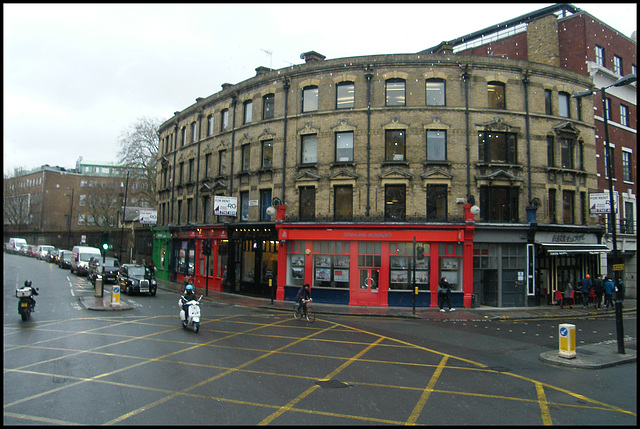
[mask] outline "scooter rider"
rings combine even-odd
[[[195,299],[196,295],[193,286],[189,283],[185,288],[185,292],[183,296],[181,297],[183,306],[183,308],[185,315],[185,320],[188,320],[188,312],[189,304],[188,304],[190,301]]]
[[[32,283],[30,280],[26,280],[24,284],[24,288],[30,288],[33,296],[35,296],[39,295],[35,288],[32,287]],[[30,303],[31,308],[34,309],[36,304],[36,302],[31,295],[25,299],[28,299]]]

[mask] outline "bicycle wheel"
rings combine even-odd
[[[298,320],[300,319],[301,315],[300,307],[296,304],[293,307],[293,314],[295,319]]]
[[[307,319],[311,324],[315,319],[315,313],[312,309],[308,308],[307,311]]]

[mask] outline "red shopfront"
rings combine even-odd
[[[210,291],[223,291],[222,282],[225,271],[227,258],[227,232],[223,225],[216,227],[199,227],[194,230],[173,232],[174,246],[174,265],[175,269],[174,278],[176,282],[183,283],[186,276],[193,277],[193,284],[197,289],[201,289],[200,293],[206,293]],[[205,242],[209,242],[210,254],[206,255],[204,251]]]
[[[440,225],[436,226],[387,224],[383,225],[287,224],[276,224],[280,244],[277,300],[293,300],[300,286],[306,283],[311,284],[313,301],[356,306],[412,306],[414,289],[419,289],[414,301],[418,307],[438,307],[436,288],[440,278],[445,275],[453,287],[452,304],[459,307],[471,307],[473,287],[473,234],[475,227],[472,221],[465,224]],[[415,268],[413,267],[414,237],[418,253]]]

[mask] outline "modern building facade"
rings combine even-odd
[[[637,75],[636,60],[637,45],[636,34],[624,35],[587,13],[569,4],[556,4],[444,43],[423,53],[447,50],[453,53],[516,59],[542,63],[579,73],[591,77],[592,85],[583,89],[609,87],[628,74]],[[613,151],[613,190],[619,206],[615,219],[617,245],[624,267],[624,279],[627,289],[627,296],[635,297],[637,293],[637,123],[636,96],[637,88],[635,84],[607,89],[608,130]],[[596,91],[591,99],[575,99],[576,106],[580,103],[593,103],[595,117],[597,193],[609,194],[609,184],[602,98],[600,91]],[[545,114],[565,115],[578,119],[578,112],[571,109],[567,100],[572,94],[566,93],[557,98],[551,88],[545,88]],[[608,215],[599,214],[597,221],[607,229],[603,242],[613,250],[611,223]],[[613,278],[613,252],[609,251],[597,271]],[[556,199],[556,207],[560,202],[560,194],[551,187],[547,199]],[[580,261],[573,261],[568,264],[577,266]]]
[[[313,51],[302,54],[306,63],[274,71],[259,66],[256,76],[235,85],[224,84],[222,90],[180,111],[161,126],[157,187],[159,240],[165,241],[165,266],[173,280],[182,281],[185,275],[194,275],[195,287],[290,299],[304,282],[312,285],[314,300],[352,305],[383,306],[437,306],[436,286],[444,275],[454,287],[453,305],[469,307],[475,302],[499,306],[537,305],[563,285],[565,278],[595,271],[606,248],[602,243],[603,229],[595,216],[589,216],[588,194],[597,191],[593,105],[569,96],[591,85],[588,75],[537,62],[445,52],[354,57],[329,60]],[[545,97],[548,91],[556,104],[562,100],[567,110],[545,111]],[[555,256],[572,252],[571,266]],[[211,255],[202,253],[208,242]]]

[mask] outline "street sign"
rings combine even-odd
[[[611,212],[610,207],[610,198],[608,193],[590,193],[589,196],[589,200],[590,214],[607,214]],[[617,214],[618,211],[618,195],[617,191],[614,195],[614,209]]]
[[[625,267],[625,265],[623,264],[616,264],[614,265],[613,266],[613,271],[624,271]]]

